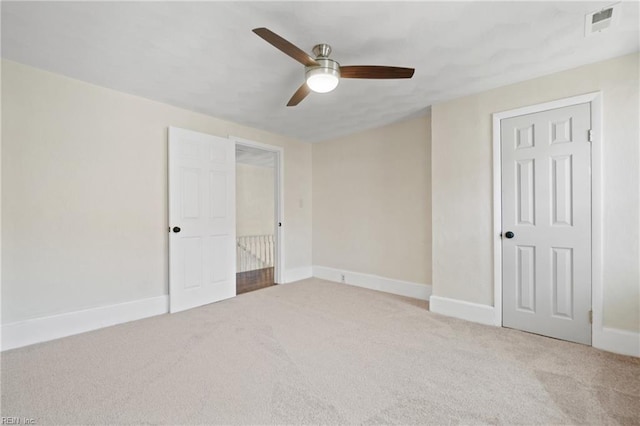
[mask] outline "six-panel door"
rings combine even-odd
[[[503,325],[509,327],[570,341],[591,344],[590,310],[591,306],[591,179],[590,175],[591,145],[588,139],[590,127],[590,104],[582,104],[501,120],[502,183]],[[506,232],[513,232],[513,238],[506,238]]]
[[[170,312],[176,312],[235,296],[235,144],[231,140],[172,127],[169,130],[169,217],[170,233],[169,244]]]

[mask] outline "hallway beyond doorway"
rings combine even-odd
[[[278,158],[276,153],[256,147],[245,146],[238,143],[236,147],[236,232],[236,294],[240,294],[274,285],[276,280],[276,249],[277,245],[276,236],[277,179],[276,166]]]
[[[268,268],[265,268],[243,272],[236,273],[236,294],[239,295],[244,293],[269,287],[275,285],[274,278],[274,270],[273,266]]]

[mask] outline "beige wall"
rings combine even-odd
[[[7,61],[2,61],[2,322],[6,323],[162,295],[168,292],[167,261],[167,127],[171,125],[225,137],[230,135],[284,147],[284,190],[285,270],[311,266],[311,146],[291,139],[82,82]]]
[[[275,206],[274,201],[275,197],[274,186],[275,173],[273,168],[238,163],[236,167],[236,230],[238,236],[261,235],[268,235],[274,233],[275,214],[274,210]]]
[[[640,330],[640,238],[639,114],[639,55],[633,54],[435,105],[432,110],[433,272],[433,295],[489,305],[493,305],[492,208],[492,113],[601,90],[603,94],[604,120],[603,162],[604,240],[604,326],[636,331]]]
[[[313,144],[313,264],[317,265],[418,283],[431,284],[430,173],[430,118],[426,116],[345,137]]]

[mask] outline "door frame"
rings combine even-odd
[[[266,144],[238,137],[232,135],[228,135],[228,139],[234,141],[236,146],[238,145],[255,148],[274,153],[275,157],[275,183],[274,187],[275,197],[274,203],[275,207],[274,240],[275,240],[274,261],[275,270],[274,271],[274,283],[279,284],[284,283],[284,227],[278,225],[284,223],[284,155],[283,157],[284,150],[282,147]]]
[[[602,236],[603,212],[602,191],[603,187],[602,152],[603,139],[602,124],[602,92],[599,91],[496,113],[492,114],[493,124],[493,252],[494,298],[494,325],[502,327],[502,231],[502,185],[501,138],[501,120],[513,117],[581,104],[591,103],[591,127],[592,131],[591,152],[591,206],[592,222],[591,226],[592,236],[591,272],[592,280],[592,302],[593,321],[591,325],[592,331],[592,346],[598,346],[603,326]]]

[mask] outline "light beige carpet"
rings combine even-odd
[[[640,360],[612,354],[587,347],[512,330],[479,325],[432,314],[424,302],[315,279],[297,283],[269,288],[179,314],[165,315],[3,353],[1,361],[2,415],[35,418],[38,424],[309,424],[313,423],[334,424],[640,424]]]

